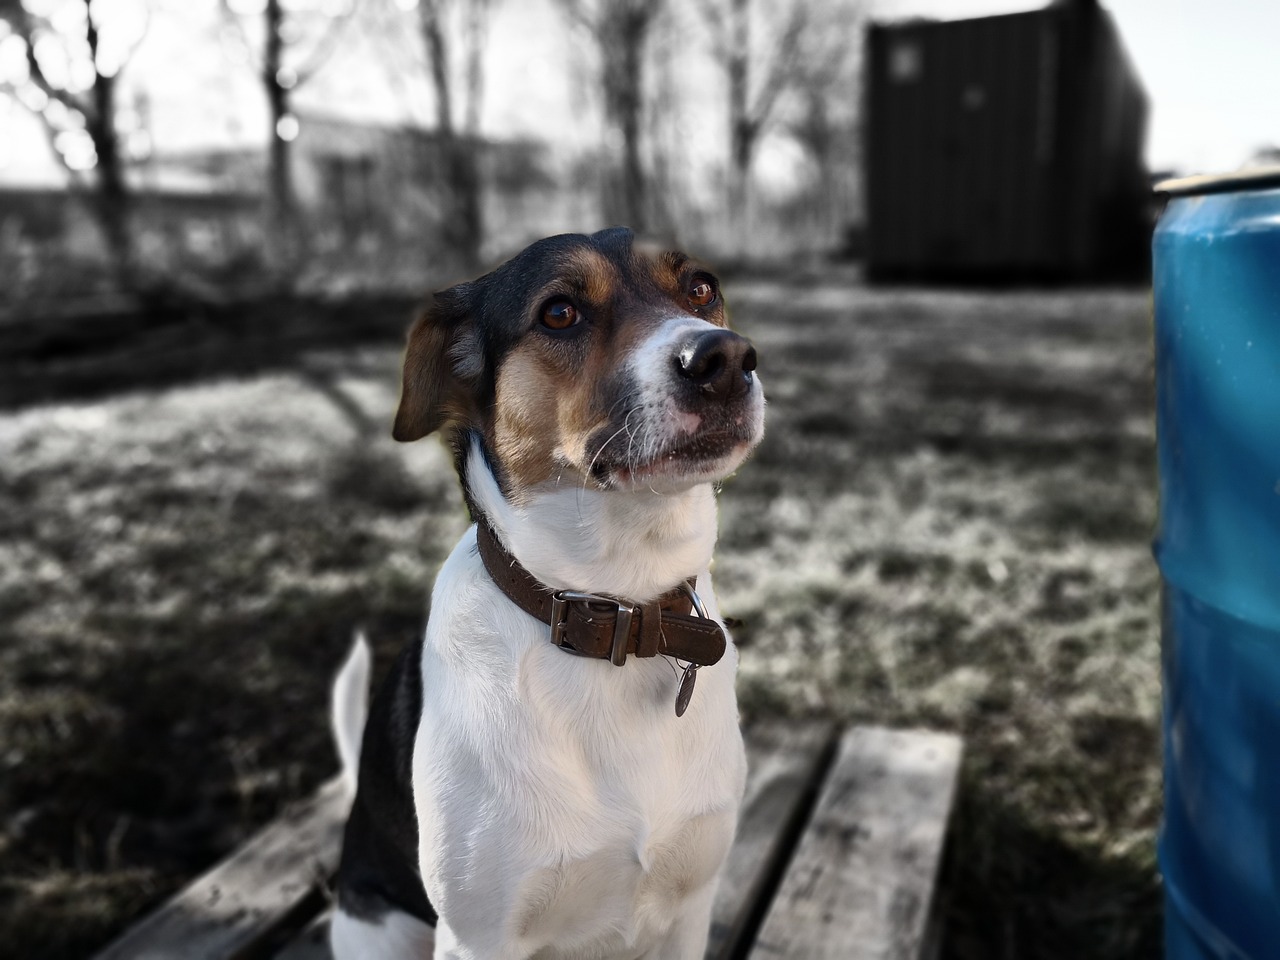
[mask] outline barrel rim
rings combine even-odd
[[[1163,180],[1154,186],[1154,193],[1172,196],[1184,196],[1265,189],[1280,187],[1280,164],[1247,169],[1225,174],[1191,176]]]

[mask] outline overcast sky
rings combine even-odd
[[[1181,168],[1188,171],[1219,171],[1235,168],[1260,146],[1280,143],[1280,0],[1103,0],[1103,6],[1112,13],[1152,104],[1147,153],[1152,169]],[[1044,5],[1024,0],[873,0],[873,9],[883,16],[918,15],[952,18],[1031,9]]]
[[[1260,146],[1280,143],[1280,0],[1112,0],[1104,4],[1112,13],[1152,102],[1147,158],[1154,169],[1217,171],[1235,168]],[[247,64],[236,62],[236,41],[223,35],[214,0],[159,0],[150,30],[125,75],[128,86],[146,89],[156,148],[170,150],[217,143],[261,141],[266,125],[266,104]],[[543,136],[563,129],[586,141],[595,135],[589,97],[583,91],[585,69],[553,0],[507,0],[497,6],[488,55],[488,93],[483,125],[488,133]],[[368,34],[344,42],[345,49],[297,97],[298,106],[393,123],[408,116],[429,123],[429,93],[408,59],[415,39]],[[18,103],[0,96],[0,179],[49,180],[54,171],[41,130]],[[916,16],[955,18],[1030,9],[1042,5],[1026,0],[870,0],[873,16],[882,19]],[[397,63],[404,56],[401,70],[370,69],[369,64]],[[131,0],[106,0],[122,10]],[[233,0],[249,9],[256,0]]]

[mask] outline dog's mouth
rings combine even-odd
[[[604,488],[622,489],[670,481],[701,482],[723,479],[743,461],[760,438],[746,423],[727,429],[708,430],[689,436],[682,436],[662,446],[656,454],[642,457],[634,456],[611,457],[604,451],[594,459],[591,469],[592,480]]]

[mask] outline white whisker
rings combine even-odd
[[[633,411],[629,411],[622,426],[603,443],[593,456],[584,474],[583,482],[578,492],[578,502],[579,518],[582,519],[581,509],[582,505],[582,497],[590,483],[595,465],[608,446],[621,434],[628,429],[627,421]]]

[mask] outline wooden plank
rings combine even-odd
[[[323,904],[322,886],[336,870],[348,802],[337,779],[326,784],[316,795],[292,809],[263,830],[222,863],[193,883],[99,954],[94,960],[225,960],[240,957],[289,926],[304,924]]]
[[[834,731],[830,724],[759,726],[746,732],[748,778],[737,837],[730,852],[714,906],[706,960],[731,960],[754,930],[762,910],[761,900],[770,894],[794,846],[795,837],[803,827],[829,757]],[[328,944],[328,916],[319,918],[278,956],[277,960],[331,960]]]
[[[766,917],[750,957],[757,960],[785,957],[789,960],[919,960],[929,922],[934,889],[961,758],[961,742],[957,737],[934,733],[859,727],[846,733],[811,820]]]
[[[722,874],[713,910],[706,960],[726,960],[737,955],[758,924],[763,907],[792,852],[797,834],[803,827],[829,759],[835,730],[829,723],[803,725],[785,724],[757,726],[746,732],[748,779],[737,834]]]

